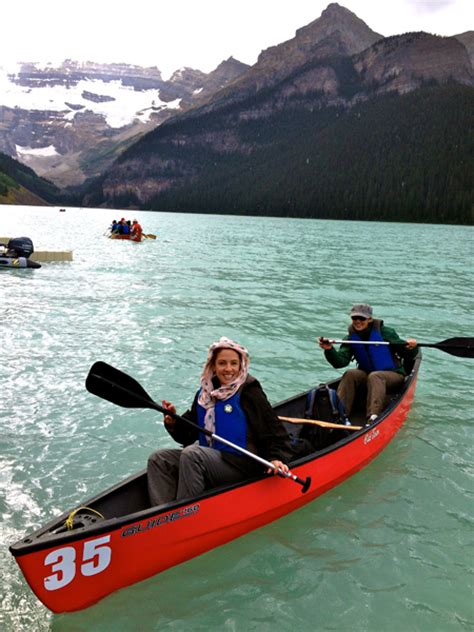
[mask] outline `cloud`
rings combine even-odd
[[[437,13],[438,11],[445,10],[452,6],[454,7],[457,3],[457,0],[408,0],[408,4],[411,5],[417,15],[421,15],[433,13]]]
[[[238,4],[211,0],[181,0],[177,3],[154,0],[143,0],[132,6],[129,0],[82,0],[64,11],[64,0],[10,0],[3,3],[1,15],[4,27],[0,41],[0,65],[10,62],[31,61],[59,63],[67,58],[79,61],[116,62],[158,67],[165,77],[183,65],[209,72],[230,55],[248,64],[255,63],[261,51],[294,37],[296,30],[317,19],[331,0],[239,0]],[[339,4],[352,11],[373,30],[387,36],[413,31],[421,31],[448,36],[463,32],[474,22],[474,2],[470,0],[402,0],[387,2],[380,0],[337,0]]]

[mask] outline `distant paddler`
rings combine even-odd
[[[143,231],[141,226],[137,219],[134,219],[132,222],[131,232],[130,232],[132,240],[140,242],[142,239]]]

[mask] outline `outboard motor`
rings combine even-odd
[[[41,264],[36,261],[29,259],[34,250],[33,244],[31,239],[27,237],[20,237],[10,239],[7,244],[0,244],[3,251],[0,251],[0,268],[41,268]]]
[[[33,243],[31,239],[27,237],[19,237],[10,239],[7,245],[8,252],[15,252],[17,257],[25,257],[27,260],[34,251]]]

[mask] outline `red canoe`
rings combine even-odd
[[[370,462],[386,447],[405,421],[413,400],[420,361],[420,353],[401,391],[390,399],[384,412],[373,425],[354,431],[323,429],[333,435],[330,444],[292,463],[291,471],[302,479],[311,477],[312,484],[306,493],[294,482],[274,476],[263,476],[245,482],[212,490],[198,497],[157,507],[150,507],[147,490],[146,471],[141,471],[86,502],[75,512],[68,512],[9,547],[31,588],[42,603],[55,613],[86,608],[112,592],[149,577],[245,534],[305,505],[351,476]],[[307,393],[302,393],[276,405],[275,409],[279,416],[301,418],[305,416]],[[308,425],[286,424],[291,433]],[[68,516],[73,524],[70,531],[66,525]]]

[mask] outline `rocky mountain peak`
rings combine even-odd
[[[171,83],[194,81],[197,79],[201,80],[205,77],[205,73],[199,70],[188,67],[183,67],[173,72],[170,78]]]
[[[257,62],[268,65],[284,56],[288,60],[300,64],[305,56],[310,57],[312,53],[318,52],[321,43],[331,39],[338,41],[338,49],[341,54],[351,55],[361,52],[383,37],[383,36],[373,31],[359,18],[352,12],[336,3],[331,3],[322,13],[320,17],[309,24],[297,30],[294,38],[277,46],[271,47],[262,52]]]
[[[234,74],[237,76],[242,74],[242,73],[250,68],[250,66],[241,62],[237,60],[231,55],[229,58],[221,62],[215,69],[211,74],[226,74],[224,75]]]
[[[355,54],[365,49],[376,41],[382,38],[382,35],[371,30],[364,21],[351,11],[337,3],[331,3],[322,13],[320,17],[309,24],[297,30],[295,39],[300,46],[306,46],[312,43],[313,45],[327,38],[337,35],[345,44],[345,54]]]
[[[206,78],[205,89],[206,92],[214,92],[220,88],[230,83],[242,75],[249,70],[250,66],[237,60],[231,56],[226,60],[222,61]]]
[[[296,69],[309,62],[335,55],[351,55],[361,52],[382,38],[383,36],[373,31],[359,18],[352,12],[336,3],[331,3],[316,20],[297,30],[294,38],[285,42],[262,51],[257,62],[239,82],[239,86],[246,84],[247,90],[259,89],[289,75]]]

